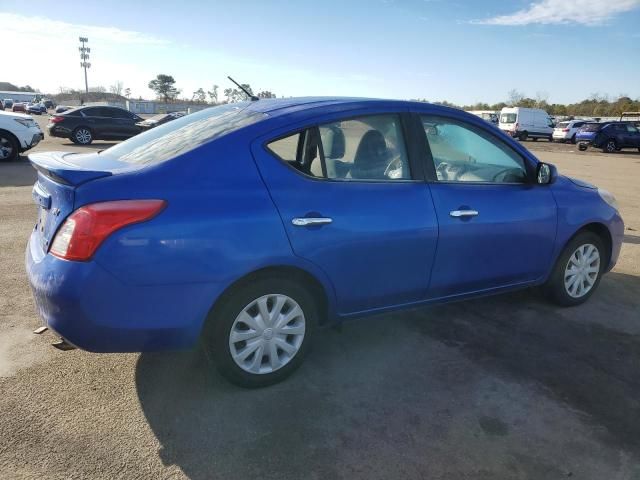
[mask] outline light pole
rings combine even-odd
[[[88,95],[87,68],[91,68],[91,64],[92,63],[88,62],[89,58],[90,48],[84,45],[89,42],[87,37],[79,37],[79,41],[81,42],[81,47],[79,47],[81,61],[80,66],[84,69],[85,85],[85,90]]]

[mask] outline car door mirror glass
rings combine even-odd
[[[540,162],[537,168],[537,183],[541,185],[545,185],[550,184],[554,182],[557,175],[557,172],[554,166],[546,163]]]

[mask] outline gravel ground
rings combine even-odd
[[[23,252],[36,212],[29,194],[36,175],[24,159],[0,167],[0,478],[105,478],[193,478],[306,478],[557,479],[640,479],[640,158],[638,154],[603,155],[596,152],[574,152],[575,146],[526,142],[542,159],[556,164],[562,172],[593,182],[617,194],[628,229],[618,267],[603,279],[599,290],[586,305],[570,309],[555,308],[531,291],[362,319],[320,333],[315,349],[299,372],[283,384],[253,392],[233,387],[209,371],[199,351],[157,354],[92,354],[81,351],[61,352],[51,348],[52,334],[32,335],[38,323],[24,272]],[[36,150],[80,149],[61,140],[48,138]]]

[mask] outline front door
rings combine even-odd
[[[461,121],[439,116],[422,116],[421,120],[425,130],[436,176],[430,187],[440,226],[438,249],[431,278],[429,297],[434,298],[477,293],[485,290],[519,285],[541,279],[547,271],[554,247],[556,228],[556,203],[549,188],[532,182],[524,159],[495,134]]]
[[[419,301],[425,297],[437,242],[437,220],[428,190],[406,147],[403,115],[389,113],[328,119],[301,131],[271,139],[262,139],[253,145],[253,154],[280,214],[295,254],[319,266],[329,277],[335,288],[339,314],[348,314]],[[267,147],[263,146],[263,140],[270,140]]]

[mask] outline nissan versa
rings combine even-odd
[[[586,183],[559,175],[553,166],[538,161],[528,150],[478,117],[454,109],[422,103],[360,99],[310,98],[253,101],[213,107],[172,121],[98,153],[37,153],[29,156],[39,175],[32,193],[40,211],[26,250],[26,265],[38,310],[45,323],[70,344],[95,352],[121,352],[187,348],[201,340],[210,358],[228,379],[243,386],[263,386],[284,379],[300,365],[319,325],[383,311],[491,294],[540,284],[558,305],[579,305],[593,294],[603,274],[614,266],[620,250],[624,227],[613,195]]]

